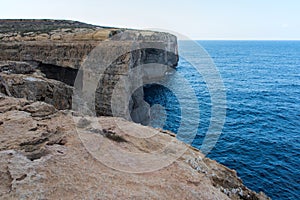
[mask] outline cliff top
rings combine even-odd
[[[57,42],[76,41],[101,41],[106,39],[115,34],[116,29],[120,31],[124,29],[119,29],[107,27],[103,27],[84,23],[76,21],[64,20],[59,20],[43,19],[39,20],[33,19],[0,19],[0,36],[1,42],[9,42],[16,41],[14,42],[37,41],[41,42],[43,41],[52,42],[59,41]]]
[[[62,20],[24,20],[2,19],[0,22],[0,60],[5,61],[9,60],[14,61],[32,61],[66,67],[77,68],[79,67],[85,57],[102,41],[114,40],[109,43],[114,44],[118,43],[124,47],[127,40],[130,43],[126,44],[130,47],[132,42],[147,43],[155,43],[159,45],[163,45],[171,51],[177,54],[177,41],[176,37],[168,33],[141,30],[125,29],[97,26],[74,21]],[[113,48],[107,48],[112,52]]]
[[[107,28],[109,27],[105,27],[88,24],[76,21],[66,20],[61,20],[41,19],[0,19],[0,33],[8,33],[12,32],[17,33],[38,32],[43,33],[47,33],[57,29],[70,29],[79,28],[94,29],[103,28]]]
[[[144,72],[126,79],[120,79],[126,77],[132,68],[149,63],[157,63],[161,65],[176,66],[178,61],[177,41],[175,36],[167,33],[149,31],[129,30],[95,26],[78,22],[62,20],[0,20],[0,185],[0,199],[138,199],[265,199],[269,199],[263,194],[258,194],[245,187],[235,171],[204,157],[201,152],[177,140],[173,133],[133,123],[120,118],[110,117],[92,117],[69,110],[73,108],[73,83],[82,64],[89,58],[96,63],[95,68],[101,67],[99,60],[109,59],[118,53],[122,48],[132,50],[131,40],[140,45],[138,51],[127,51],[112,62],[101,75],[102,79],[91,84],[105,83],[97,86],[96,92],[88,87],[86,91],[97,94],[91,98],[88,92],[83,94],[86,99],[97,99],[95,107],[97,114],[111,116],[111,95],[117,94],[121,111],[132,96],[132,108],[139,108],[142,104],[143,90],[131,96],[130,89],[144,84],[144,77],[152,75]],[[89,86],[89,80],[94,80],[90,73],[86,73],[85,82],[82,86]],[[164,70],[159,70],[154,76],[166,75]],[[96,45],[105,43],[102,48],[95,50]],[[154,72],[148,64],[147,72]],[[114,87],[120,81],[122,87]],[[92,50],[95,58],[89,57]],[[137,113],[142,116],[140,108]]]
[[[0,42],[36,42],[34,41],[43,42],[78,42],[82,41],[91,43],[106,40],[119,33],[129,32],[126,34],[122,35],[122,40],[126,39],[133,40],[141,40],[166,42],[166,37],[172,37],[172,40],[176,40],[176,37],[168,33],[159,32],[153,31],[119,28],[107,27],[95,25],[88,24],[76,21],[66,20],[37,19],[0,19]],[[120,38],[114,38],[118,40]]]

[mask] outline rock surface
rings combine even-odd
[[[58,80],[70,86],[74,86],[74,81],[78,82],[75,86],[76,92],[82,94],[81,101],[87,102],[85,110],[93,110],[92,114],[123,117],[129,120],[133,119],[138,122],[147,124],[149,117],[149,107],[143,100],[143,90],[138,88],[146,81],[162,77],[168,69],[176,66],[178,61],[177,44],[176,37],[168,33],[122,29],[95,26],[78,22],[59,20],[0,20],[0,61],[23,62],[24,66],[32,68],[31,72],[38,70],[45,74],[45,78]],[[11,92],[14,97],[28,97],[32,99],[41,100],[54,105],[59,109],[71,108],[72,100],[69,87],[59,86],[62,91],[57,91],[57,84],[50,80],[43,79],[56,89],[57,93],[52,97],[57,100],[51,100],[47,97],[40,97],[47,89],[38,85],[33,92],[32,84],[40,85],[30,77],[31,82],[23,84],[24,77],[15,76],[16,71],[12,70],[7,74],[2,76],[6,79],[15,79],[14,83],[9,84],[9,89],[25,91],[26,94],[18,94]],[[113,109],[112,102],[113,94],[118,94],[119,98]],[[137,73],[129,74],[137,68]],[[8,67],[2,66],[2,72]],[[82,72],[78,78],[78,69]],[[65,90],[66,95],[60,94]],[[80,104],[75,103],[75,108]],[[117,88],[117,82],[121,82]],[[137,116],[135,109],[139,111]],[[131,96],[134,91],[135,95]]]
[[[72,111],[58,111],[51,105],[41,102],[35,102],[1,95],[0,100],[0,173],[1,180],[0,187],[0,199],[7,199],[223,199],[269,199],[263,194],[258,194],[247,189],[237,176],[235,171],[229,169],[205,157],[197,150],[188,146],[177,140],[171,133],[132,123],[119,118],[107,117],[101,117],[97,118],[80,116]],[[101,161],[86,145],[88,141],[93,146],[100,148],[100,144],[105,144],[112,148],[131,153],[147,155],[164,148],[170,143],[174,143],[173,148],[169,146],[167,151],[163,151],[157,159],[163,162],[164,155],[170,152],[175,152],[179,149],[185,149],[182,155],[166,166],[150,172],[128,173],[108,166],[110,161],[118,162],[124,158],[124,154],[119,154],[113,160],[110,156],[101,155]],[[142,139],[140,134],[146,133],[154,136]],[[138,165],[132,167],[138,169]]]
[[[176,37],[167,33],[119,29],[89,25],[79,22],[60,20],[0,20],[0,181],[0,199],[250,199],[269,199],[263,193],[258,194],[245,187],[235,172],[205,157],[197,150],[177,140],[173,133],[139,125],[116,117],[97,117],[95,115],[118,116],[138,122],[147,122],[147,115],[149,111],[149,105],[143,101],[143,84],[159,79],[168,71],[175,67],[178,61]]]
[[[25,62],[15,62],[9,61],[7,62],[0,62],[0,75],[6,85],[10,95],[19,98],[25,98],[29,100],[38,101],[43,101],[50,104],[54,105],[58,109],[71,109],[72,105],[72,101],[73,87],[67,85],[62,82],[47,78],[38,70],[34,66],[29,64]],[[0,83],[0,91],[7,94],[6,90],[3,84]]]

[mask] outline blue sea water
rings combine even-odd
[[[300,193],[300,41],[197,41],[209,53],[221,75],[226,89],[226,99],[227,103],[225,124],[217,144],[207,156],[237,171],[246,186],[258,192],[263,191],[273,199],[300,199]],[[208,129],[211,115],[211,103],[209,91],[202,77],[187,60],[181,57],[176,73],[169,75],[166,81],[166,87],[159,85],[150,85],[144,88],[146,101],[152,105],[159,104],[165,108],[166,122],[162,125],[160,120],[151,122],[153,126],[161,126],[165,129],[177,132],[182,120],[180,104],[177,98],[173,93],[174,88],[181,92],[184,97],[185,84],[180,84],[179,76],[183,77],[194,90],[198,101],[198,106],[191,105],[191,114],[195,109],[200,109],[200,124],[195,138],[192,145],[199,148]],[[194,57],[195,61],[202,58]],[[187,98],[180,101],[188,101]]]

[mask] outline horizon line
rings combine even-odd
[[[234,39],[230,38],[231,39],[221,38],[223,39],[217,38],[208,38],[210,39],[204,38],[198,38],[196,39],[192,39],[190,40],[203,41],[300,41],[300,39],[254,39],[248,38],[250,39],[242,38],[243,39],[238,38]],[[179,39],[177,40],[181,41],[179,40],[183,41],[185,40]]]

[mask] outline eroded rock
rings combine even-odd
[[[12,96],[19,98],[25,98],[29,100],[38,101],[43,101],[49,103],[53,105],[58,109],[71,109],[72,105],[73,88],[59,81],[48,79],[40,75],[36,74],[8,74],[2,72],[0,75],[6,83],[7,89]],[[0,88],[3,93],[8,93],[4,91],[6,86],[0,83]]]
[[[149,107],[143,102],[143,90],[132,91],[146,82],[163,76],[167,68],[155,69],[155,63],[173,68],[177,65],[178,58],[176,37],[166,33],[119,29],[95,26],[72,21],[56,20],[0,20],[0,79],[0,199],[269,199],[263,194],[258,194],[245,187],[235,172],[205,157],[197,150],[177,140],[173,133],[139,125],[121,118],[111,117],[94,117],[68,110],[58,111],[62,109],[70,109],[73,104],[74,81],[78,75],[80,67],[87,61],[92,63],[89,73],[80,74],[87,82],[78,85],[85,89],[93,88],[92,92],[85,93],[88,109],[96,109],[96,115],[113,115],[111,102],[113,91],[117,96],[117,105],[114,109],[116,116],[127,118],[130,113],[137,122],[146,121]],[[112,55],[119,55],[107,65],[99,66],[99,55],[103,56],[101,60],[110,60]],[[142,65],[135,75],[128,73]],[[104,44],[98,51],[93,51],[99,44]],[[92,52],[97,56],[93,60],[90,56]],[[93,99],[90,105],[88,99]],[[125,109],[129,104],[129,111]]]
[[[59,20],[0,20],[1,24],[0,35],[0,62],[0,74],[5,81],[0,86],[1,91],[16,97],[24,97],[31,100],[44,101],[53,105],[58,109],[70,109],[73,103],[72,99],[74,82],[78,80],[75,89],[81,90],[77,93],[83,93],[81,101],[87,102],[85,110],[94,110],[97,116],[101,115],[122,117],[146,125],[149,120],[149,107],[143,100],[143,90],[138,88],[143,86],[144,82],[162,78],[168,70],[168,67],[173,68],[177,65],[178,60],[177,43],[176,37],[168,33],[103,27],[76,22]],[[117,103],[112,106],[113,94],[118,95]],[[75,103],[74,110],[80,105]],[[138,68],[137,73],[130,73]],[[78,74],[79,69],[82,73]]]
[[[1,122],[0,129],[0,199],[81,199],[85,198],[94,199],[130,199],[134,198],[149,199],[269,199],[265,196],[251,191],[242,184],[235,171],[229,169],[203,156],[199,151],[177,140],[172,133],[147,127],[132,123],[120,118],[106,117],[94,117],[82,116],[70,111],[66,112],[60,111],[45,113],[45,105],[48,111],[51,105],[3,96],[0,99]],[[123,163],[139,173],[127,173],[109,165],[118,166],[127,154],[142,155],[144,158],[156,152],[160,152],[156,158],[158,162],[153,162],[145,159],[143,163],[135,163],[134,156],[132,162]],[[138,171],[146,164],[151,167],[164,162],[165,156],[175,155],[178,149],[185,149],[183,154],[166,166],[158,169],[146,172]],[[117,154],[112,158],[109,154],[116,150],[124,153]],[[101,148],[107,148],[107,155],[101,154]],[[44,113],[42,118],[35,114],[33,113]]]

